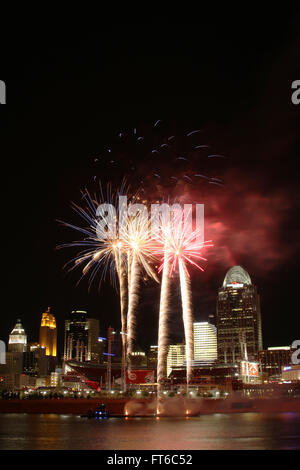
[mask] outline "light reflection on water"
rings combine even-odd
[[[159,419],[149,418],[112,418],[105,420],[84,419],[73,415],[35,414],[0,414],[0,449],[28,450],[47,449],[63,449],[72,450],[77,449],[136,450],[151,449],[172,450],[181,449],[300,449],[300,413],[274,413],[270,414],[258,413],[238,413],[234,414],[223,414],[205,415],[194,418],[163,418]]]

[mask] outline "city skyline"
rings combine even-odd
[[[239,266],[234,266],[229,269],[226,274],[224,279],[216,293],[216,311],[206,315],[206,317],[201,319],[201,321],[194,315],[194,323],[204,324],[207,323],[216,326],[218,321],[217,309],[218,299],[222,289],[226,291],[226,287],[234,290],[235,285],[231,284],[234,278],[235,283],[239,276],[239,282],[245,282],[246,288],[249,283],[251,286],[251,280],[247,272]],[[59,325],[55,325],[62,339],[58,345],[58,357],[59,361],[66,355],[66,326],[69,321],[70,315],[77,312],[81,312],[88,319],[84,321],[97,322],[97,325],[101,324],[99,331],[99,336],[102,334],[106,335],[108,329],[102,326],[105,322],[105,317],[97,317],[92,315],[86,310],[76,309],[66,313]],[[290,342],[280,341],[278,343],[266,344],[262,348],[262,338],[260,343],[261,347],[256,346],[256,351],[261,351],[270,348],[285,345],[291,346],[291,345],[295,339],[292,335]],[[50,313],[50,307],[48,307],[46,311],[41,314],[40,325],[46,324],[47,321],[55,321],[55,313]],[[141,346],[146,351],[150,350],[152,344],[156,344],[155,340],[146,345],[137,343],[136,346],[137,348]],[[29,337],[28,343],[32,343],[36,341],[40,342],[37,337],[27,334],[27,330],[25,327],[26,337]],[[113,326],[115,329],[120,331],[120,325],[115,325],[108,322],[109,326]],[[179,343],[184,340],[183,323],[182,326],[182,332]],[[87,360],[91,360],[91,353],[87,354],[87,349],[85,355]],[[227,345],[229,357],[231,353],[231,343]],[[263,327],[260,334],[265,338],[265,331]],[[170,338],[176,339],[176,335],[172,331]],[[7,341],[4,337],[4,341],[8,346],[8,341],[9,331],[7,335]],[[220,339],[218,345],[218,350],[220,350],[222,341]],[[24,324],[22,318],[18,318],[16,326],[21,320]],[[87,337],[85,343],[87,348],[88,346]],[[174,340],[169,342],[169,344],[174,344]],[[219,351],[219,360],[222,354]],[[259,321],[264,324],[262,314],[262,320]],[[39,337],[41,334],[41,325],[40,327]],[[56,340],[56,328],[55,330],[55,342]],[[239,347],[236,343],[236,348],[240,348]],[[241,276],[245,276],[242,280]],[[256,289],[256,285],[252,287]],[[238,353],[236,357],[240,357]],[[218,338],[220,334],[218,331]],[[238,283],[235,284],[239,287]]]

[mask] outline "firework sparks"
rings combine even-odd
[[[127,324],[127,347],[128,367],[131,368],[131,363],[130,359],[133,351],[136,327],[136,309],[138,305],[140,277],[143,268],[149,277],[154,279],[159,282],[157,275],[151,266],[151,262],[154,258],[153,254],[154,246],[153,240],[149,236],[149,232],[150,222],[147,213],[138,213],[133,216],[130,215],[130,207],[129,209],[129,215],[126,222],[126,228],[122,233],[122,239],[124,239],[124,246],[126,247],[128,263],[128,301]]]
[[[127,356],[129,359],[129,370],[131,367],[130,358],[133,351],[134,340],[135,336],[136,322],[136,309],[138,301],[139,277],[139,271],[140,271],[136,253],[133,253],[130,268],[131,273],[130,277],[129,292],[128,308],[127,317],[127,336],[128,334],[127,343]]]
[[[64,223],[65,226],[72,228],[84,235],[84,239],[60,246],[75,246],[84,248],[77,256],[66,264],[73,269],[78,267],[83,273],[78,282],[86,275],[89,279],[89,289],[96,276],[100,277],[99,285],[109,275],[112,284],[117,287],[120,293],[120,304],[122,339],[122,377],[125,385],[126,360],[130,369],[130,357],[133,351],[137,324],[137,310],[142,272],[159,283],[157,275],[152,266],[152,261],[157,257],[162,260],[158,271],[162,274],[160,300],[158,343],[158,391],[162,387],[165,371],[168,340],[168,324],[170,297],[170,287],[172,274],[178,269],[179,276],[187,360],[187,385],[189,384],[193,351],[192,312],[190,277],[188,269],[191,266],[203,271],[200,261],[207,261],[201,255],[203,248],[211,245],[207,242],[198,242],[196,233],[190,234],[182,226],[181,220],[176,215],[170,223],[162,224],[160,236],[155,240],[151,239],[148,232],[150,221],[140,215],[128,215],[120,229],[118,215],[113,211],[99,218],[96,213],[97,206],[102,202],[110,201],[123,192],[118,190],[112,198],[109,184],[106,198],[101,191],[101,202],[86,192],[84,198],[87,207],[83,209],[73,203],[73,209],[87,222],[87,228]],[[215,162],[221,165],[226,157],[216,153],[205,142],[205,132],[201,129],[184,130],[183,135],[179,134],[164,121],[158,120],[148,126],[138,126],[127,131],[119,132],[111,143],[107,143],[100,154],[93,156],[93,161],[106,170],[114,170],[110,177],[121,172],[131,179],[131,183],[134,187],[141,186],[140,192],[151,194],[152,202],[166,194],[178,195],[178,188],[201,184],[223,186],[223,181],[208,175],[210,168]],[[113,219],[119,230],[108,234],[105,227]],[[169,176],[169,165],[162,165],[162,158],[167,158],[173,164],[172,173],[177,176]],[[134,157],[138,148],[138,159],[144,163],[141,167]],[[132,196],[132,202],[136,202],[137,196]],[[201,158],[201,167],[199,167],[199,154]]]
[[[167,348],[168,342],[168,336],[167,325],[169,310],[169,301],[170,279],[169,273],[170,265],[169,267],[170,262],[169,258],[165,252],[164,260],[164,264],[162,272],[162,277],[160,299],[159,319],[158,340],[158,351],[157,374],[158,392],[158,396],[159,396],[163,386],[163,381],[165,373],[166,367]]]
[[[125,372],[126,368],[127,326],[126,321],[128,296],[127,291],[126,252],[124,242],[117,238],[117,234],[116,225],[118,221],[115,209],[113,203],[117,203],[120,193],[112,194],[110,186],[108,184],[106,197],[104,197],[101,185],[100,190],[101,200],[91,196],[87,191],[82,195],[86,203],[86,207],[84,208],[72,203],[72,207],[75,211],[87,223],[87,227],[81,227],[60,221],[64,226],[69,227],[79,232],[85,236],[84,240],[75,241],[61,245],[57,248],[72,247],[85,247],[77,256],[69,261],[65,266],[72,270],[77,267],[82,267],[82,275],[78,282],[85,276],[89,276],[89,289],[97,274],[100,273],[99,288],[109,271],[111,283],[115,286],[119,285],[122,338],[122,376],[123,392],[126,388],[126,381]],[[100,205],[105,199],[110,202],[106,206],[107,211],[101,214],[97,213]],[[120,191],[124,191],[123,185]]]
[[[140,277],[143,270],[152,278],[159,282],[158,276],[150,264],[153,258],[153,242],[149,236],[149,225],[148,216],[138,213],[131,214],[131,206],[129,205],[127,214],[120,225],[116,208],[118,206],[120,191],[113,196],[109,185],[105,199],[101,188],[101,201],[94,198],[86,191],[83,196],[87,206],[83,208],[73,203],[72,206],[76,213],[87,223],[87,227],[80,227],[64,222],[60,222],[65,226],[72,228],[84,235],[85,239],[61,245],[57,248],[72,247],[85,247],[77,256],[64,265],[72,270],[77,267],[82,267],[82,275],[79,281],[85,276],[89,276],[89,289],[98,272],[100,276],[99,287],[109,272],[111,283],[116,287],[118,283],[120,295],[121,324],[122,334],[122,367],[123,389],[127,388],[125,384],[126,356],[130,369],[130,356],[133,350],[136,326],[136,309],[138,305]],[[98,209],[105,200],[109,201],[100,213]],[[139,196],[133,196],[133,200]]]
[[[118,245],[118,249],[117,253],[118,257],[118,273],[120,289],[120,301],[122,338],[122,367],[121,376],[123,387],[123,391],[126,392],[126,360],[127,338],[127,306],[128,298],[126,278],[126,269],[125,264],[124,255],[122,251],[122,243],[120,240],[117,245]]]
[[[95,166],[109,172],[126,175],[133,188],[148,192],[153,196],[153,201],[158,195],[162,198],[169,194],[176,195],[182,184],[188,185],[192,188],[199,183],[199,179],[194,177],[196,173],[209,173],[208,177],[202,179],[200,184],[206,186],[214,175],[223,169],[227,159],[217,152],[212,141],[208,146],[206,140],[206,130],[199,128],[189,129],[167,121],[157,120],[151,123],[143,123],[136,127],[123,130],[114,133],[110,142],[106,143],[97,155],[92,156]],[[174,162],[174,167],[172,171],[176,172],[176,179],[170,178],[169,171],[169,165],[163,162]]]
[[[190,281],[189,277],[184,260],[180,257],[179,262],[180,285],[181,291],[182,309],[186,348],[186,359],[187,381],[187,391],[188,389],[191,376],[191,367],[193,356],[193,318],[191,296]]]
[[[204,242],[200,240],[200,230],[189,231],[183,221],[183,214],[180,210],[175,212],[172,220],[161,219],[161,232],[157,237],[163,250],[163,261],[159,268],[159,272],[162,272],[162,280],[159,319],[158,352],[158,364],[157,368],[158,386],[158,396],[161,390],[165,371],[167,344],[167,327],[169,306],[168,305],[170,283],[169,278],[176,269],[179,269],[180,286],[186,349],[187,379],[187,388],[188,388],[191,376],[191,365],[193,357],[193,320],[190,281],[190,276],[186,265],[191,265],[202,271],[204,270],[199,264],[199,260],[207,260],[199,254],[204,247],[212,246],[210,241]],[[160,253],[160,247],[156,253]]]
[[[73,247],[83,247],[84,249],[78,253],[76,257],[67,262],[64,266],[72,270],[78,267],[82,267],[82,275],[78,282],[85,276],[89,276],[89,289],[98,272],[100,275],[99,286],[106,277],[109,271],[111,283],[116,287],[116,276],[119,272],[121,261],[119,254],[118,242],[114,229],[110,232],[105,231],[105,225],[111,221],[116,222],[116,214],[112,211],[106,215],[106,219],[102,218],[102,223],[100,226],[97,215],[97,209],[100,203],[95,199],[86,191],[83,196],[83,198],[87,204],[86,208],[81,207],[74,203],[70,205],[76,213],[88,224],[86,228],[60,221],[61,224],[85,235],[85,239],[70,242],[65,244],[59,245],[58,248]]]

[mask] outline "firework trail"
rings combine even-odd
[[[158,396],[162,388],[162,384],[165,372],[165,367],[167,344],[167,327],[169,307],[169,295],[170,283],[169,278],[178,266],[179,273],[181,296],[183,320],[185,336],[186,350],[187,380],[187,390],[191,376],[191,365],[193,357],[193,320],[190,281],[189,274],[187,268],[187,264],[191,264],[203,272],[203,268],[198,264],[198,260],[207,260],[200,255],[201,250],[205,247],[212,246],[210,242],[206,242],[200,241],[200,230],[189,231],[187,226],[183,223],[183,213],[180,209],[174,212],[173,220],[169,220],[162,218],[160,235],[157,237],[160,244],[157,255],[163,246],[163,261],[158,271],[162,273],[162,281],[160,305],[159,320],[158,361],[157,371],[158,383]]]
[[[139,279],[140,270],[138,261],[137,254],[133,253],[130,266],[130,278],[128,302],[127,323],[127,357],[129,361],[128,365],[129,371],[131,368],[131,355],[133,351],[134,342],[136,325],[136,309],[138,301]]]
[[[129,250],[127,250],[127,272],[128,282],[128,286],[130,285],[131,281],[131,260],[132,262],[131,251]]]
[[[86,203],[85,209],[72,202],[71,206],[75,211],[88,225],[88,227],[81,227],[64,222],[58,221],[63,225],[73,229],[86,236],[83,240],[76,241],[58,246],[58,248],[71,247],[85,247],[77,256],[69,261],[64,267],[68,267],[72,270],[77,267],[82,267],[82,275],[78,282],[85,276],[89,275],[89,289],[97,274],[100,273],[99,287],[109,271],[111,283],[116,287],[119,287],[122,336],[122,382],[124,392],[126,387],[125,373],[126,365],[126,333],[127,327],[126,323],[128,294],[127,296],[127,282],[126,255],[125,246],[122,240],[118,239],[117,230],[106,231],[110,223],[116,228],[118,220],[114,204],[117,208],[118,196],[125,191],[124,183],[120,190],[113,196],[110,185],[107,186],[107,193],[105,198],[100,184],[100,201],[96,196],[92,197],[88,191],[83,194],[83,198]],[[97,211],[99,204],[106,202],[108,211],[99,215]]]
[[[185,263],[180,257],[179,262],[179,266],[180,284],[182,305],[183,319],[185,337],[186,349],[186,359],[187,381],[187,391],[188,389],[191,376],[191,366],[193,358],[193,318],[191,296],[190,280]]]
[[[153,242],[149,236],[150,221],[148,219],[148,212],[140,214],[138,210],[133,215],[130,204],[125,216],[120,224],[117,213],[120,191],[112,195],[110,184],[105,198],[100,185],[101,199],[97,200],[96,196],[92,197],[87,191],[82,195],[86,203],[85,209],[72,202],[72,207],[89,226],[81,227],[60,221],[63,225],[71,228],[85,235],[85,239],[61,245],[57,248],[80,246],[85,248],[64,266],[71,266],[70,271],[77,267],[82,267],[82,275],[79,281],[85,276],[89,276],[89,289],[98,272],[100,275],[99,287],[109,271],[111,283],[119,288],[120,298],[122,345],[122,367],[123,389],[125,390],[125,381],[126,359],[130,369],[130,357],[133,351],[136,327],[136,309],[138,305],[140,277],[143,270],[152,278],[159,282],[157,275],[151,265],[153,258]],[[98,213],[100,204],[105,204],[105,208]],[[137,195],[133,196],[132,200],[138,199]],[[125,187],[121,187],[122,195]]]
[[[121,376],[123,387],[123,391],[126,392],[126,362],[127,340],[127,307],[128,303],[127,280],[126,268],[125,264],[124,255],[122,251],[122,245],[119,241],[118,252],[118,273],[120,289],[120,299],[121,321],[122,345],[122,371]]]
[[[165,251],[162,273],[161,289],[160,298],[159,320],[158,339],[158,355],[157,370],[158,396],[159,396],[163,387],[163,380],[165,376],[167,354],[168,338],[168,333],[167,326],[168,322],[169,306],[169,301],[170,279],[169,273],[170,269],[170,260],[168,256]]]
[[[126,221],[126,229],[122,234],[127,252],[128,272],[128,300],[127,323],[127,350],[128,368],[131,369],[131,355],[133,351],[134,343],[136,332],[136,313],[139,295],[139,287],[142,270],[144,270],[149,277],[154,279],[159,282],[158,278],[150,263],[154,259],[153,252],[153,241],[149,236],[150,221],[148,219],[148,212],[140,213],[131,216],[129,215]],[[130,207],[128,212],[130,213]]]
[[[127,302],[128,298],[127,294],[126,269],[124,255],[121,250],[123,249],[118,246],[116,257],[118,263],[117,267],[119,283],[120,287],[120,295],[121,317],[121,322],[122,332],[126,333],[126,318]]]

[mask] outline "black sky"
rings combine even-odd
[[[30,341],[37,340],[41,313],[50,304],[57,319],[61,339],[64,316],[73,308],[85,309],[99,318],[104,334],[108,324],[119,327],[118,299],[107,283],[98,294],[96,287],[88,294],[85,280],[76,288],[77,275],[63,272],[62,267],[69,254],[54,250],[58,243],[71,240],[71,234],[56,223],[56,219],[70,220],[73,216],[69,204],[70,200],[80,201],[80,189],[92,184],[95,174],[104,180],[121,178],[121,171],[94,167],[92,160],[120,129],[152,125],[158,118],[173,123],[179,134],[200,125],[217,150],[229,156],[228,165],[221,170],[226,182],[225,193],[214,193],[213,199],[218,207],[211,215],[212,222],[217,214],[227,230],[231,223],[236,234],[245,223],[245,216],[239,216],[242,206],[258,212],[263,221],[260,231],[267,230],[272,217],[277,221],[272,232],[270,248],[253,243],[247,254],[245,247],[249,238],[228,238],[227,231],[219,240],[219,250],[210,254],[207,268],[203,276],[193,279],[195,319],[204,320],[215,310],[215,296],[230,265],[230,257],[225,257],[225,244],[236,244],[230,254],[248,270],[261,295],[264,346],[289,344],[299,336],[298,289],[299,237],[299,207],[297,166],[299,157],[300,108],[291,103],[291,82],[300,78],[300,60],[299,21],[291,14],[283,14],[270,22],[256,18],[248,23],[219,21],[184,24],[166,22],[115,24],[86,32],[80,31],[27,30],[7,39],[7,55],[0,78],[6,80],[8,106],[1,110],[2,202],[2,271],[4,275],[2,290],[5,301],[0,321],[0,337],[6,341],[17,317],[21,317]],[[145,347],[156,342],[158,289],[150,286],[144,290],[140,305],[140,344]],[[174,312],[173,337],[181,337],[179,312]],[[161,171],[173,164],[166,159],[160,162]],[[136,167],[144,166],[135,154]],[[235,212],[229,208],[238,199]]]

